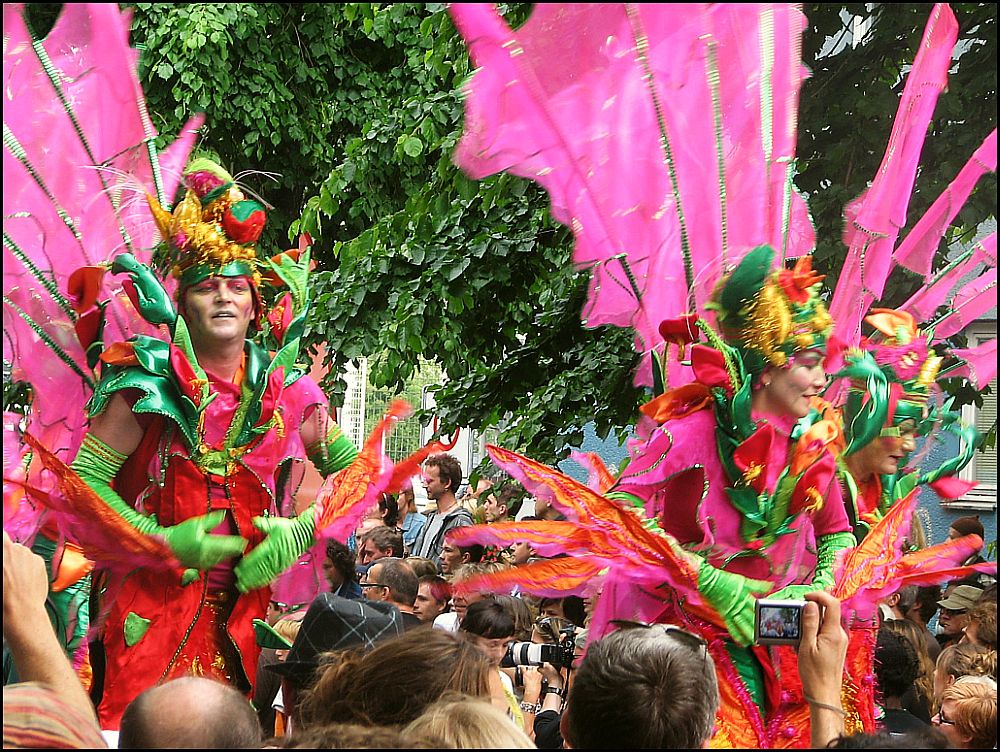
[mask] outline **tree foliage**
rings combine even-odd
[[[268,240],[280,249],[303,230],[316,238],[315,303],[307,343],[324,344],[333,374],[352,358],[368,356],[374,385],[401,389],[423,357],[438,363],[448,378],[436,396],[442,429],[507,425],[500,442],[546,461],[562,459],[592,420],[600,436],[631,423],[642,396],[630,383],[636,361],[629,332],[608,328],[587,330],[578,319],[589,275],[570,266],[571,235],[550,218],[546,196],[535,184],[503,174],[473,183],[450,162],[462,127],[461,87],[470,73],[468,55],[442,4],[135,3],[133,41],[142,46],[142,77],[154,123],[162,134],[174,134],[196,110],[208,113],[201,148],[235,171],[251,169],[278,175],[276,184],[256,175],[242,179],[273,205]],[[842,209],[874,175],[885,147],[908,65],[914,57],[930,4],[808,4],[803,59],[815,61],[801,96],[798,186],[807,194],[818,232],[817,264],[833,284],[843,259]],[[954,4],[962,36],[947,92],[939,100],[909,217],[915,221],[996,123],[996,16],[993,4]],[[996,211],[996,182],[985,178],[959,218],[968,229]],[[829,40],[848,39],[847,13],[872,19],[864,43],[831,45]],[[513,26],[527,18],[531,4],[500,6]],[[896,303],[917,283],[903,275],[890,281]],[[333,399],[345,385],[331,377]]]

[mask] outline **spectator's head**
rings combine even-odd
[[[418,592],[418,579],[412,570],[404,560],[390,557],[386,557],[376,561],[368,570],[366,578],[365,597],[374,600],[387,600],[404,610],[408,611],[412,609]]]
[[[519,566],[526,564],[531,558],[535,556],[536,552],[528,541],[518,541],[512,545],[511,549],[512,555],[512,565]],[[521,519],[521,523],[529,523],[540,520],[535,516],[527,516]]]
[[[403,558],[403,545],[402,534],[384,525],[380,525],[364,533],[361,537],[358,549],[357,562],[362,565],[369,565],[373,562],[385,557]]]
[[[917,591],[916,600],[910,610],[906,613],[906,617],[920,624],[925,625],[930,621],[938,610],[938,602],[941,597],[941,588],[937,585],[919,586]]]
[[[984,527],[978,516],[966,516],[957,518],[951,522],[948,533],[949,540],[960,538],[967,535],[976,535],[983,539],[984,535]]]
[[[479,601],[470,605],[461,621],[460,630],[480,651],[494,667],[499,667],[514,636],[515,628],[513,616],[502,604],[493,599]]]
[[[368,726],[352,723],[336,723],[311,727],[300,732],[296,731],[290,735],[268,740],[266,748],[351,749],[437,749],[446,748],[442,739],[390,727]]]
[[[103,748],[107,746],[93,719],[88,717],[75,707],[65,702],[57,691],[39,682],[24,682],[3,686],[3,749],[89,749]]]
[[[418,590],[414,606],[414,612],[422,622],[432,623],[437,616],[446,611],[452,594],[451,587],[446,580],[438,575],[432,574],[420,577],[418,583]]]
[[[939,704],[944,690],[962,677],[971,676],[988,676],[996,679],[997,654],[994,650],[970,643],[961,643],[946,646],[939,655],[935,667],[933,692],[935,701]]]
[[[995,601],[984,602],[981,598],[969,612],[969,620],[965,630],[963,641],[997,650],[997,605]]]
[[[472,588],[462,585],[474,577],[495,571],[488,565],[480,563],[478,564],[466,564],[457,568],[452,578],[452,609],[458,616],[459,621],[464,618],[466,610],[471,604],[491,595],[476,588]]]
[[[357,578],[355,562],[355,556],[345,544],[331,539],[326,543],[326,556],[323,563],[324,574],[332,590],[335,590],[345,583],[357,583]]]
[[[294,688],[303,689],[311,685],[321,661],[320,657],[329,653],[359,646],[369,650],[378,642],[403,633],[402,619],[398,608],[387,602],[360,601],[343,598],[330,593],[320,593],[310,605],[303,618],[301,627],[284,662],[265,667],[285,677]]]
[[[377,507],[372,509],[368,516],[377,520],[382,524],[390,528],[395,528],[398,523],[400,515],[400,508],[396,497],[391,494],[383,493],[379,498]]]
[[[447,454],[433,454],[425,461],[422,478],[426,493],[428,498],[436,501],[455,496],[462,482],[463,475],[461,465],[455,457]]]
[[[948,740],[944,735],[932,728],[928,728],[922,730],[903,733],[895,733],[887,730],[883,730],[872,733],[860,733],[848,735],[842,735],[826,748],[831,749],[948,749]]]
[[[969,748],[989,749],[997,747],[997,692],[995,684],[991,687],[981,683],[966,683],[960,682],[950,686],[943,691],[940,709],[931,722],[948,738],[951,748]]]
[[[534,618],[531,609],[524,599],[508,595],[495,595],[494,599],[504,607],[512,616],[514,623],[514,640],[520,642],[531,641],[534,624]]]
[[[918,586],[914,585],[908,585],[901,588],[891,595],[886,603],[893,609],[895,618],[905,618],[908,611],[914,607],[917,601],[918,590]]]
[[[443,747],[457,749],[536,749],[535,745],[523,731],[512,723],[505,713],[484,700],[449,693],[427,708],[424,713],[404,729],[404,734],[414,734],[419,737],[430,737],[440,739]]]
[[[539,602],[539,617],[554,617],[564,619],[579,627],[584,626],[586,619],[586,611],[583,599],[577,596],[568,596],[561,598],[542,598]]]
[[[654,625],[620,629],[591,644],[578,669],[561,724],[564,739],[574,748],[701,748],[711,736],[720,700],[714,664],[702,640],[675,627]]]
[[[523,491],[511,482],[498,491],[488,494],[482,501],[482,505],[485,521],[489,524],[511,520],[515,518],[520,509],[523,499]]]
[[[883,626],[878,633],[875,654],[875,671],[878,685],[885,698],[901,698],[903,694],[913,686],[920,673],[919,659],[915,648],[906,637]]]
[[[416,507],[415,496],[415,492],[412,485],[412,481],[408,480],[403,488],[399,492],[397,496],[397,505],[399,512],[401,518],[409,513],[418,511]]]
[[[484,554],[484,546],[479,544],[472,544],[468,546],[459,546],[452,541],[450,536],[446,536],[441,553],[441,571],[444,576],[452,575],[461,565],[481,562]]]
[[[302,728],[333,723],[359,723],[365,725],[403,725],[412,722],[431,704],[449,690],[476,697],[488,697],[490,667],[479,651],[462,639],[442,630],[423,628],[409,632],[395,640],[379,645],[367,652],[352,651],[340,654],[322,670],[316,683],[300,705]]]
[[[430,575],[438,575],[438,569],[434,562],[428,558],[415,556],[408,556],[406,561],[418,578]]]
[[[982,593],[981,589],[968,585],[959,585],[948,589],[944,598],[937,603],[940,609],[938,620],[940,634],[944,635],[953,640],[961,639],[962,634],[969,621],[969,612],[974,606]]]
[[[127,707],[121,719],[119,749],[179,748],[232,749],[259,747],[262,740],[260,723],[247,698],[234,688],[226,684],[202,677],[182,677],[148,689],[137,696]]]

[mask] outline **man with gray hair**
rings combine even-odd
[[[720,700],[714,663],[702,639],[671,625],[621,623],[621,628],[590,645],[576,675],[561,722],[562,735],[572,748],[702,748],[711,737]]]
[[[396,606],[400,610],[404,631],[419,626],[423,623],[416,615],[414,607],[419,587],[418,579],[409,565],[401,558],[385,557],[375,561],[368,570],[365,579],[361,584],[365,598],[376,601],[386,601]]]

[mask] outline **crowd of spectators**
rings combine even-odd
[[[478,575],[500,572],[537,557],[527,544],[502,550],[454,545],[446,533],[463,522],[469,498],[451,500],[451,465],[447,461],[434,467],[450,528],[425,519],[402,528],[413,502],[383,501],[357,537],[356,551],[337,541],[328,542],[323,570],[328,590],[306,605],[273,602],[258,637],[262,650],[253,702],[232,687],[204,678],[175,679],[141,693],[127,709],[118,734],[101,734],[89,699],[47,624],[44,608],[48,580],[37,556],[4,536],[4,637],[22,682],[4,689],[4,741],[7,746],[261,748],[497,748],[628,747],[699,748],[711,739],[720,699],[713,659],[701,639],[676,626],[619,623],[615,631],[587,644],[591,597],[537,598],[516,591],[497,593],[462,586]],[[840,696],[847,641],[838,602],[824,592],[808,594],[799,653],[800,677],[809,699],[813,746],[839,748],[943,747],[988,748],[996,746],[996,584],[965,579],[942,588],[905,587],[885,600],[875,654],[879,717],[877,733],[845,735]],[[521,506],[503,486],[486,485],[478,491],[479,520],[509,521]],[[408,554],[424,532],[442,531],[439,548],[422,557]]]

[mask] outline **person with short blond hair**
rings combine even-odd
[[[403,732],[405,736],[413,735],[440,739],[447,747],[457,749],[536,749],[535,745],[525,733],[509,720],[505,713],[484,700],[452,693],[448,693],[430,707],[419,717],[408,725]]]
[[[931,721],[948,739],[952,748],[973,748],[988,749],[997,747],[997,693],[995,683],[991,687],[984,683],[959,681],[945,689],[942,695],[941,708]]]

